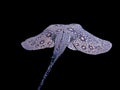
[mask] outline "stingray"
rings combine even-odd
[[[64,52],[66,48],[68,48],[75,51],[80,51],[87,54],[92,55],[96,55],[108,52],[111,48],[112,47],[112,43],[111,42],[100,38],[86,31],[80,24],[75,24],[76,23],[72,24],[66,24],[68,25],[63,24],[59,24],[49,25],[44,31],[39,34],[34,36],[27,39],[22,42],[21,43],[22,47],[26,50],[37,50],[41,49],[50,48],[54,47],[53,55],[52,55],[50,63],[41,81],[39,87],[38,85],[38,90],[41,90],[41,88],[44,84],[45,81],[53,66],[62,53]]]

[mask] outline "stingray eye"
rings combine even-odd
[[[51,37],[52,35],[52,33],[48,32],[47,34],[46,32],[46,37]]]
[[[70,27],[66,29],[69,31],[72,32],[74,31],[74,28]]]
[[[62,29],[57,29],[56,32],[58,32],[62,31]]]

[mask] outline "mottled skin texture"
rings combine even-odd
[[[48,75],[51,70],[52,67],[56,61],[64,51],[66,48],[67,47],[72,50],[77,50],[87,54],[94,55],[96,55],[108,52],[111,49],[112,45],[110,42],[99,38],[91,34],[82,28],[82,26],[78,24],[71,24],[67,25],[59,24],[54,24],[56,25],[51,25],[46,28],[43,32],[33,37],[27,39],[21,43],[22,47],[27,50],[37,50],[46,48],[50,48],[54,47],[53,55],[51,59],[50,65],[48,67],[38,88],[38,90],[41,90],[42,85],[43,87],[44,82],[46,79]]]

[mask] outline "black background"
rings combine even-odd
[[[10,52],[15,51],[13,55],[11,56],[15,57],[8,62],[11,68],[8,69],[9,73],[10,82],[12,81],[14,84],[11,85],[12,89],[21,90],[37,90],[37,88],[50,62],[50,58],[51,58],[53,52],[53,48],[46,49],[34,51],[28,51],[24,50],[21,46],[21,42],[28,38],[32,36],[34,36],[42,32],[45,28],[51,24],[64,24],[77,23],[83,26],[84,29],[93,34],[103,39],[105,39],[112,42],[113,46],[111,50],[109,52],[95,56],[85,54],[81,52],[77,51],[73,51],[67,48],[65,51],[57,61],[45,82],[44,86],[41,88],[44,90],[56,90],[60,89],[62,90],[66,89],[68,90],[69,88],[74,90],[93,89],[114,88],[118,86],[119,66],[117,54],[119,43],[117,38],[119,37],[118,35],[118,31],[117,27],[118,25],[117,21],[118,21],[117,5],[113,6],[114,4],[115,3],[96,2],[95,4],[95,2],[91,4],[87,3],[81,3],[77,2],[72,4],[68,3],[61,2],[56,2],[56,4],[49,4],[49,2],[44,3],[32,4],[32,2],[30,3],[18,3],[14,6],[10,6],[13,8],[9,10],[10,25],[12,23],[11,27],[12,27],[10,32],[12,32],[11,37],[13,37],[14,47],[14,49]]]

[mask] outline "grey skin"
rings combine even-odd
[[[38,90],[41,90],[41,88],[43,85],[45,81],[53,66],[56,61],[62,53],[63,53],[70,42],[71,35],[70,37],[69,33],[68,35],[67,32],[63,31],[61,32],[59,32],[56,36],[55,41],[55,45],[52,58],[51,57],[51,61],[44,75],[40,84],[38,88]]]

